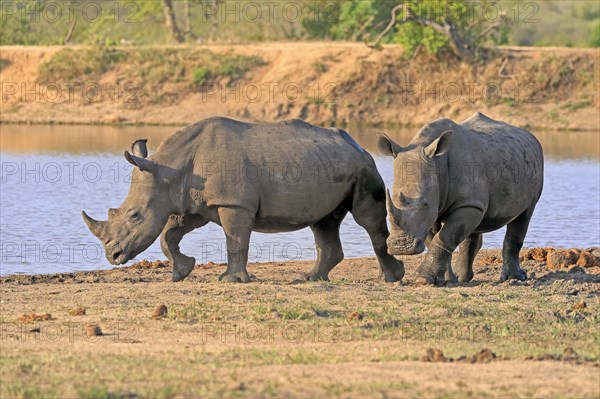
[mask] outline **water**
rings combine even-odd
[[[131,168],[121,155],[136,138],[148,138],[150,151],[154,150],[162,138],[177,129],[172,127],[33,126],[18,125],[0,125],[1,133],[0,159],[2,170],[0,185],[0,274],[64,272],[111,268],[97,239],[91,235],[80,216],[81,209],[97,219],[105,219],[108,207],[118,207],[128,191]],[[598,132],[545,132],[537,134],[544,148],[546,158],[544,191],[530,225],[526,246],[582,247],[600,246],[600,137]],[[250,262],[260,262],[315,258],[313,238],[309,228],[297,232],[274,234],[253,233],[250,251]],[[187,235],[181,244],[182,252],[195,257],[198,262],[226,262],[226,251],[222,229],[218,225],[210,224]],[[349,214],[341,228],[341,237],[346,257],[374,256],[367,233],[355,223]],[[369,128],[349,128],[353,137],[371,153],[375,153],[375,132],[384,131],[401,144],[409,141],[416,131]],[[376,156],[377,166],[388,186],[392,180],[392,159]],[[503,229],[484,235],[484,247],[501,248],[504,233]],[[164,259],[157,241],[136,259]]]

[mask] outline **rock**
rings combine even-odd
[[[78,307],[74,309],[73,308],[70,312],[69,310],[69,315],[73,316],[77,316],[86,315],[86,308],[82,307]]]
[[[578,265],[576,266],[585,267],[589,267],[600,266],[600,253],[597,255],[594,254],[594,252],[599,252],[598,250],[590,251],[592,250],[582,251],[576,263]]]
[[[167,315],[168,311],[166,305],[162,304],[156,306],[152,314],[152,319],[158,319],[163,318]]]
[[[552,251],[548,253],[546,261],[550,270],[558,270],[563,269],[576,264],[580,256],[580,251],[576,249],[570,249],[566,250],[558,250]]]
[[[99,325],[95,324],[88,324],[86,327],[86,335],[89,337],[97,336],[101,336],[104,334],[103,333]]]

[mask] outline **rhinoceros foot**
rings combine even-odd
[[[518,280],[523,281],[527,279],[527,272],[519,267],[514,272],[510,272],[507,270],[502,270],[500,278],[501,282],[507,281],[509,279],[514,279]]]
[[[195,265],[196,259],[193,257],[181,256],[180,258],[173,262],[173,266],[172,279],[173,282],[178,282],[184,280],[192,271]]]
[[[241,272],[229,273],[226,272],[220,275],[219,281],[223,282],[232,283],[247,283],[257,279],[255,276],[250,274],[246,271],[239,271]]]
[[[458,281],[457,280],[453,273],[446,272],[445,275],[438,275],[418,274],[415,278],[414,283],[418,285],[431,285],[452,287],[457,286]]]
[[[405,274],[405,272],[402,261],[401,263],[400,261],[400,267],[393,269],[387,269],[387,268],[383,270],[384,281],[388,283],[398,282],[402,280]]]
[[[458,282],[463,283],[467,283],[471,281],[473,279],[474,275],[473,271],[471,270],[467,270],[469,271],[458,271],[456,274],[457,279],[458,277]]]
[[[319,272],[309,272],[311,273],[307,273],[303,276],[305,277],[305,281],[329,281],[329,279],[328,274],[324,274]]]

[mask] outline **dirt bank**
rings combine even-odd
[[[413,286],[411,282],[420,257],[406,257],[407,276],[403,285],[381,283],[375,258],[345,259],[331,274],[331,282],[289,284],[312,265],[307,261],[255,264],[248,266],[258,281],[247,284],[223,284],[216,281],[225,265],[199,265],[186,281],[172,284],[170,267],[161,262],[145,262],[114,270],[30,276],[7,276],[0,278],[2,338],[0,396],[5,397],[216,397],[358,397],[467,397],[596,397],[600,394],[599,347],[600,301],[600,266],[568,266],[550,271],[546,264],[547,251],[525,251],[523,263],[531,278],[524,282],[497,282],[501,265],[499,251],[483,251],[476,260],[474,281],[464,286],[439,288]]]
[[[374,52],[361,43],[276,42],[259,44],[137,48],[39,47],[1,46],[2,122],[71,123],[119,123],[184,124],[212,115],[226,115],[243,119],[265,121],[296,117],[323,124],[391,123],[417,126],[443,116],[461,120],[478,111],[520,126],[542,129],[600,130],[599,67],[598,49],[532,48],[502,48],[500,57],[488,64],[471,66],[447,59],[437,62],[429,56],[421,55],[413,60],[404,56],[401,47],[391,45]]]

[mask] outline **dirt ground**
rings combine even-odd
[[[413,60],[405,56],[400,46],[387,45],[380,51],[373,51],[361,43],[325,42],[272,42],[254,44],[151,47],[153,58],[164,57],[163,65],[154,65],[152,59],[132,65],[124,61],[100,66],[102,73],[72,77],[59,75],[49,82],[40,83],[40,67],[52,59],[63,46],[0,46],[2,93],[0,122],[29,123],[166,124],[175,125],[188,124],[208,116],[221,115],[247,120],[262,121],[297,118],[320,124],[396,124],[417,126],[442,117],[462,121],[477,111],[522,127],[555,130],[599,130],[600,53],[594,49],[503,47],[497,58],[486,64],[467,65],[443,56],[441,61],[422,53]],[[194,51],[217,55],[238,55],[258,57],[265,63],[252,68],[237,80],[217,79],[210,88],[203,91],[193,84],[195,70],[205,66],[184,57]],[[149,48],[115,47],[111,51],[128,53],[145,51]],[[76,52],[84,51],[86,47],[69,46]],[[157,71],[168,62],[174,63],[172,67]],[[126,89],[125,83],[133,83],[134,89]]]
[[[526,260],[522,263],[531,278],[524,282],[498,282],[501,264],[499,251],[487,250],[477,256],[474,281],[465,285],[438,288],[411,285],[420,256],[404,257],[407,273],[402,284],[382,283],[375,258],[346,259],[332,271],[330,282],[297,283],[298,275],[313,266],[311,261],[251,264],[248,269],[258,279],[248,284],[227,284],[216,281],[225,265],[200,264],[183,283],[171,283],[171,267],[163,262],[144,262],[111,270],[43,275],[15,275],[0,277],[2,344],[0,359],[0,397],[80,397],[84,398],[191,397],[534,397],[598,398],[600,394],[600,267],[571,267],[551,272],[544,261]]]

